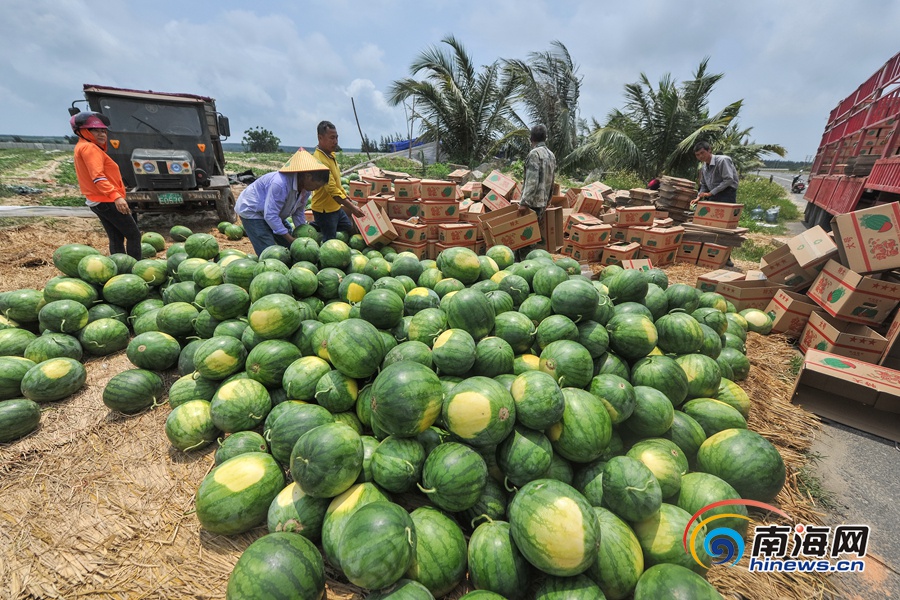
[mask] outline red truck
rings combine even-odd
[[[808,226],[821,225],[828,231],[832,216],[849,212],[872,205],[900,200],[900,71],[900,53],[897,53],[831,111],[810,172],[809,183],[804,197],[808,202],[805,213],[805,222]]]

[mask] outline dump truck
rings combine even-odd
[[[830,113],[809,175],[809,184],[804,195],[807,202],[804,221],[808,226],[820,225],[829,230],[832,217],[877,204],[900,200],[900,99],[900,53],[897,53],[838,104]]]
[[[235,199],[224,170],[225,162],[222,140],[230,135],[229,119],[218,112],[213,98],[185,93],[165,93],[83,84],[84,100],[75,100],[69,109],[70,116],[81,111],[75,104],[86,102],[89,110],[101,113],[110,119],[108,153],[119,167],[127,190],[126,199],[135,214],[170,213],[193,214],[199,211],[214,211],[220,221],[235,222]]]

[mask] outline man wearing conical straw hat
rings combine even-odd
[[[295,238],[285,219],[291,217],[294,228],[306,222],[304,212],[310,195],[328,182],[330,171],[307,151],[301,148],[277,171],[265,174],[248,186],[240,195],[234,208],[258,256],[268,246],[278,244],[288,248]]]

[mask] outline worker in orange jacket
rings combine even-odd
[[[141,234],[135,218],[125,199],[125,188],[118,165],[106,153],[107,149],[109,118],[97,112],[81,112],[71,117],[70,124],[74,132],[79,138],[74,151],[74,165],[80,189],[86,200],[86,205],[99,217],[109,240],[109,254],[126,253],[139,261],[142,257]]]

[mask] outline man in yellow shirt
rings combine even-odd
[[[313,193],[311,204],[315,222],[322,236],[323,242],[335,238],[339,229],[352,231],[353,225],[347,213],[360,218],[365,214],[348,198],[341,184],[340,171],[334,153],[338,147],[338,135],[335,125],[328,121],[321,121],[317,127],[318,143],[313,156],[330,170],[329,182]]]

